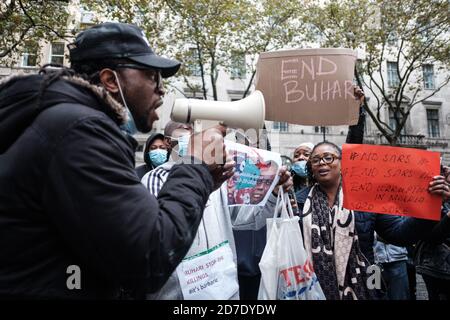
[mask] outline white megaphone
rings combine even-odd
[[[265,117],[265,103],[263,93],[257,90],[246,98],[238,101],[230,102],[205,100],[191,99],[176,99],[172,108],[171,117],[172,121],[187,123],[193,123],[198,120],[212,120],[219,121],[228,127],[233,128],[246,130],[250,129],[254,129],[258,130],[263,128]]]

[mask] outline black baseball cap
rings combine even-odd
[[[132,24],[108,22],[97,25],[85,30],[78,34],[74,42],[68,45],[71,62],[78,62],[88,60],[114,58],[125,58],[133,61],[141,65],[160,70],[163,79],[174,75],[180,67],[181,63],[176,60],[166,58],[156,55],[151,48],[147,39],[143,31],[138,27]]]

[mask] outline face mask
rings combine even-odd
[[[130,135],[135,135],[138,131],[136,127],[134,119],[128,107],[125,99],[123,93],[119,79],[118,75],[117,75],[116,71],[113,71],[114,74],[117,80],[117,82],[122,102],[126,109],[127,109],[128,119],[126,123],[120,126],[121,129]]]
[[[300,161],[295,162],[292,166],[292,169],[295,173],[296,174],[301,177],[307,177],[307,172],[306,161],[304,160]]]
[[[151,161],[155,166],[158,166],[166,162],[167,160],[167,154],[168,154],[167,150],[161,149],[154,149],[156,150],[151,150],[148,154]]]
[[[185,136],[180,136],[178,139],[178,155],[181,157],[187,155],[190,136],[188,135],[183,135]]]

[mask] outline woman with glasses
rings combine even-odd
[[[373,246],[374,242],[374,231],[390,243],[403,246],[416,242],[430,231],[436,222],[390,215],[361,212],[356,212],[343,208],[343,192],[341,186],[341,149],[331,142],[323,142],[316,145],[312,151],[308,163],[308,168],[313,186],[302,190],[296,194],[299,207],[302,212],[301,221],[305,248],[312,258],[313,264],[321,286],[327,299],[336,300],[377,299],[379,295],[375,277],[380,276],[376,269],[370,266],[374,264]],[[442,194],[441,178],[435,177],[430,193]]]

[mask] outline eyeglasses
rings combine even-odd
[[[151,79],[158,85],[155,87],[160,88],[162,85],[162,78],[160,70],[156,69],[152,69],[146,66],[138,64],[128,63],[120,63],[113,66],[116,68],[126,68],[143,70],[151,72]]]
[[[321,156],[316,156],[311,158],[311,165],[316,166],[318,166],[323,159],[324,164],[329,164],[333,163],[336,159],[341,159],[340,157],[334,154],[325,154]]]

